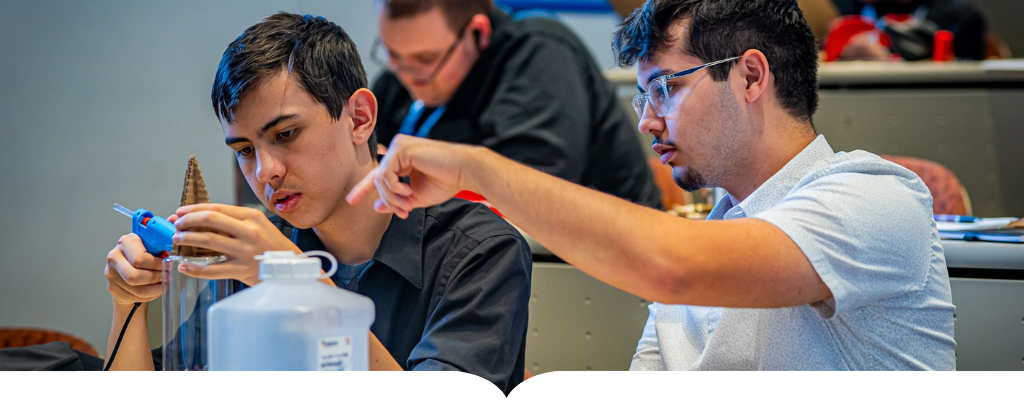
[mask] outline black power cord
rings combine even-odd
[[[131,319],[136,311],[140,306],[142,302],[134,302],[133,307],[127,316],[118,337],[112,350],[110,356],[106,365],[102,371],[108,371],[114,361],[115,357]]]

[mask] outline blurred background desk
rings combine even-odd
[[[1024,216],[1024,190],[1020,187],[1024,174],[1024,83],[1024,60],[947,63],[943,64],[894,62],[840,62],[823,64],[819,69],[820,107],[813,120],[817,131],[825,136],[836,151],[864,150],[881,155],[909,156],[934,161],[952,170],[969,193],[974,214],[980,216]],[[636,71],[616,69],[607,72],[608,78],[616,83],[622,103],[628,107],[629,101],[636,92]],[[643,144],[650,145],[650,138],[641,138]]]
[[[1024,370],[1024,245],[983,242],[949,241],[943,242],[951,284],[953,302],[957,307],[954,314],[958,370]]]
[[[624,370],[628,368],[648,315],[647,301],[599,282],[560,260],[546,249],[527,236],[534,254],[533,282],[525,367],[533,374],[559,370]],[[1024,370],[1024,245],[978,242],[944,241],[954,303],[957,307],[954,315],[958,370]]]
[[[994,62],[937,64],[926,63],[847,62],[824,64],[820,70],[820,108],[813,120],[817,131],[825,135],[835,150],[849,151],[860,149],[882,155],[910,156],[935,161],[953,170],[970,195],[974,214],[981,216],[1024,216],[1024,192],[1021,188],[1021,180],[1024,176],[1024,117],[1020,114],[1024,103],[1024,61],[1017,61],[1018,70],[989,68]]]

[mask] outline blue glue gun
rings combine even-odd
[[[138,209],[133,212],[130,210],[118,204],[114,204],[113,209],[132,218],[132,233],[136,234],[140,237],[147,252],[153,255],[161,258],[165,258],[169,256],[172,249],[172,237],[176,231],[174,225],[162,218],[145,209]]]

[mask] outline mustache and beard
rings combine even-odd
[[[727,82],[716,83],[719,92],[714,95],[714,101],[708,106],[711,112],[697,117],[712,121],[695,125],[694,135],[707,139],[700,144],[701,159],[688,162],[690,166],[673,168],[673,179],[678,186],[686,191],[692,191],[719,186],[741,174],[742,167],[750,160],[752,148],[743,143],[743,137],[753,134],[754,126],[743,121],[744,115],[739,104],[733,96]],[[691,154],[680,152],[684,156]]]
[[[677,170],[673,170],[673,179],[677,185],[686,191],[693,191],[709,187],[707,179],[699,172],[691,168],[686,168],[685,171],[681,172]]]

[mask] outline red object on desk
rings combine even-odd
[[[499,216],[504,217],[499,211],[495,208],[482,196],[474,192],[470,191],[461,191],[454,196],[458,198],[477,203],[481,203],[488,207],[495,213]]]
[[[954,36],[952,32],[947,30],[938,30],[934,36],[933,61],[938,62],[952,61],[955,60],[953,45]]]

